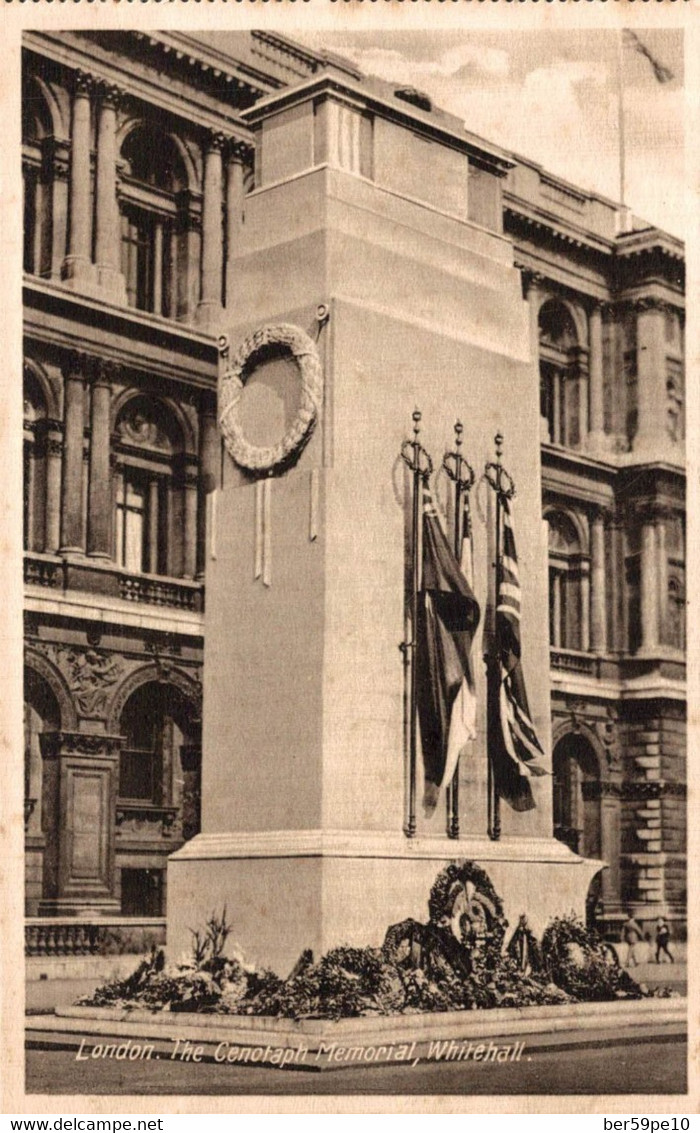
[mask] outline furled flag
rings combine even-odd
[[[466,742],[475,738],[475,697],[470,655],[473,637],[479,622],[479,607],[469,583],[449,544],[433,502],[430,490],[426,485],[423,495],[423,528],[422,579],[420,585],[415,659],[416,669],[417,704],[423,754],[425,787],[424,808],[427,817],[434,811],[440,792],[452,779],[460,751]]]
[[[520,632],[521,594],[517,557],[508,498],[502,496],[500,502],[500,561],[497,579],[495,630],[496,656],[490,670],[489,691],[489,753],[497,794],[518,811],[531,810],[535,805],[529,781],[531,777],[549,774],[540,763],[544,753],[535,731],[529,708],[521,660],[521,636]]]
[[[626,46],[632,47],[635,51],[643,56],[650,63],[657,81],[662,84],[669,82],[675,77],[673,72],[659,61],[655,57],[635,32],[630,29],[623,29],[623,41]]]

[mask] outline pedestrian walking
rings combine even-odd
[[[667,957],[670,963],[674,963],[674,958],[668,947],[670,940],[670,928],[664,916],[657,919],[656,930],[656,960],[657,964],[662,962],[661,956]]]
[[[623,962],[623,966],[629,967],[636,966],[639,962],[636,951],[636,947],[643,939],[643,931],[638,923],[630,911],[628,918],[622,926],[621,935],[622,942],[627,945],[627,953],[626,958]]]

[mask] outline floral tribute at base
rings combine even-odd
[[[78,1003],[88,1006],[279,1017],[296,1020],[313,1018],[334,1020],[351,1017],[546,1005],[672,995],[666,988],[649,992],[621,968],[615,951],[574,915],[552,919],[539,942],[529,927],[524,913],[505,947],[508,924],[501,901],[485,871],[469,860],[450,864],[439,873],[430,891],[428,924],[409,919],[388,928],[382,947],[336,947],[315,961],[311,950],[304,951],[286,979],[248,963],[238,948],[228,945],[232,928],[224,913],[211,916],[204,930],[193,932],[192,956],[182,963],[169,963],[162,949],[154,949],[130,977],[106,984]]]

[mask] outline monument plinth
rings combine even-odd
[[[168,874],[168,947],[175,956],[189,945],[189,929],[226,905],[238,942],[259,961],[286,972],[304,947],[320,952],[336,944],[381,944],[387,925],[410,916],[425,920],[429,887],[442,864],[471,857],[488,871],[512,925],[524,911],[538,933],[556,913],[583,912],[589,882],[602,863],[582,860],[553,838],[550,776],[533,782],[536,809],[521,814],[502,806],[503,838],[495,843],[486,837],[486,708],[483,619],[473,647],[478,714],[476,739],[460,761],[460,839],[448,839],[443,802],[428,820],[419,812],[415,838],[405,837],[405,671],[400,645],[406,637],[407,478],[398,456],[416,405],[423,411],[421,441],[438,462],[450,444],[456,415],[464,422],[463,451],[477,471],[491,458],[495,432],[506,436],[509,469],[519,488],[513,507],[523,584],[522,633],[530,706],[543,747],[550,754],[547,552],[541,516],[538,391],[533,384],[527,312],[511,244],[500,233],[500,177],[507,165],[502,155],[470,138],[455,120],[414,107],[331,71],[265,99],[246,114],[257,133],[256,189],[248,196],[231,298],[230,357],[224,360],[219,410],[226,442],[208,533],[201,833],[170,858]],[[474,590],[485,609],[493,556],[485,490],[474,492]]]

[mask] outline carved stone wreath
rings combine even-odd
[[[262,326],[243,341],[232,358],[221,380],[219,394],[219,425],[228,451],[237,464],[252,472],[271,471],[282,465],[301,449],[311,435],[322,403],[323,377],[320,359],[315,343],[302,329],[291,324]],[[298,368],[301,381],[301,404],[293,423],[277,444],[265,447],[256,446],[246,441],[239,419],[240,400],[247,379],[252,371],[256,355],[269,346],[286,348],[292,356]]]

